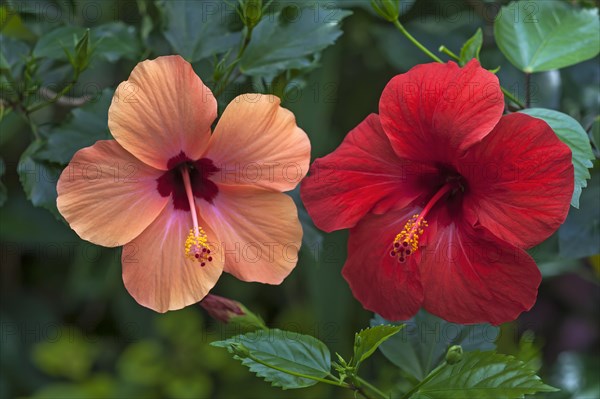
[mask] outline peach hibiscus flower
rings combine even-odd
[[[302,234],[296,208],[291,198],[281,192],[293,189],[307,172],[310,158],[310,144],[306,135],[296,124],[293,113],[281,107],[278,97],[256,94],[239,96],[229,103],[211,135],[211,126],[217,116],[217,103],[212,93],[194,72],[190,64],[178,56],[167,56],[138,63],[127,80],[119,85],[108,113],[108,126],[115,140],[100,141],[77,152],[59,178],[57,206],[74,231],[83,239],[107,247],[125,246],[122,253],[123,280],[128,291],[140,304],[160,312],[182,308],[203,299],[216,283],[223,270],[245,281],[279,284],[295,267]]]

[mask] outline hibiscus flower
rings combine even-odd
[[[245,281],[279,284],[295,267],[302,234],[295,205],[290,197],[282,193],[294,188],[308,170],[310,146],[307,136],[296,124],[293,113],[280,107],[278,97],[256,94],[239,96],[229,103],[211,135],[211,126],[217,115],[217,103],[212,93],[194,72],[190,64],[178,56],[167,56],[139,63],[126,81],[117,88],[108,115],[108,126],[115,140],[99,141],[92,146],[78,151],[61,175],[57,186],[59,211],[82,239],[107,247],[125,246],[122,253],[123,279],[127,290],[140,304],[160,312],[181,308],[202,300],[216,283],[223,270]]]
[[[566,218],[574,185],[571,150],[558,139],[550,127],[541,120],[518,113],[503,116],[504,101],[497,78],[473,60],[461,69],[454,63],[420,65],[392,79],[384,89],[379,106],[380,115],[372,114],[351,131],[334,152],[315,161],[301,188],[301,197],[316,225],[326,231],[350,228],[348,256],[342,272],[354,295],[366,308],[390,320],[406,320],[415,314],[420,307],[451,322],[464,323],[490,322],[496,324],[512,320],[534,305],[541,276],[535,262],[524,250],[541,242],[553,233]]]

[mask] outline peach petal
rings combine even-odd
[[[111,247],[123,245],[138,236],[159,214],[168,202],[168,198],[160,196],[156,188],[156,180],[162,172],[143,163],[122,148],[116,141],[104,140],[77,152],[60,176],[57,186],[57,207],[72,229],[83,239],[99,245]]]
[[[199,199],[200,211],[202,216],[216,233],[221,250],[225,257],[224,270],[243,281],[252,281],[270,284],[280,284],[296,265],[302,238],[302,228],[298,219],[296,206],[289,195],[248,186],[229,186],[221,184],[212,205]]]
[[[217,103],[212,93],[195,73],[190,64],[179,56],[163,56],[156,59],[143,61],[136,66],[127,80],[118,86],[109,109],[108,124],[113,137],[128,151],[147,164],[162,170],[167,169],[168,160],[178,155],[183,151],[192,160],[199,159],[206,147],[210,138],[211,126],[216,117]]]
[[[185,256],[184,245],[192,225],[191,213],[187,211],[175,210],[170,203],[149,227],[138,237],[124,247],[122,255],[123,279],[126,288],[139,304],[161,313],[171,310],[176,310],[195,303],[204,298],[215,285],[223,270],[222,257],[213,249],[213,260],[202,267],[198,262],[191,260]],[[214,241],[215,234],[204,221],[199,221],[210,241]]]
[[[287,191],[293,189],[308,172],[310,157],[310,143],[304,131],[297,126],[293,113],[280,106],[280,99],[272,95],[256,94],[246,94],[237,97],[230,102],[220,119],[211,138],[206,154],[221,170],[215,181],[227,184],[253,185],[279,191]]]

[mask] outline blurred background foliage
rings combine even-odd
[[[279,15],[258,27],[255,13],[235,12],[235,4],[214,1],[84,0],[2,1],[0,15],[2,62],[2,95],[0,129],[0,237],[1,241],[0,338],[0,397],[71,398],[292,398],[348,397],[347,392],[320,385],[304,390],[280,391],[259,380],[221,349],[210,347],[207,343],[233,335],[236,331],[210,320],[198,305],[161,315],[140,306],[125,291],[120,275],[120,250],[96,247],[77,238],[55,211],[55,185],[58,174],[76,150],[108,136],[106,113],[115,86],[125,79],[139,60],[177,52],[193,63],[195,70],[218,95],[221,110],[235,95],[247,92],[269,92],[279,95],[311,139],[314,157],[323,156],[337,147],[347,132],[371,112],[377,112],[380,93],[391,77],[428,60],[395,29],[372,13],[368,1],[272,2],[268,11]],[[546,396],[554,398],[597,398],[600,393],[600,319],[599,314],[600,176],[597,160],[578,210],[573,207],[566,224],[557,234],[532,252],[545,276],[536,306],[514,323],[502,326],[497,344],[499,352],[511,353],[532,364],[547,382],[563,390]],[[315,335],[340,354],[351,355],[353,332],[368,326],[373,315],[362,309],[339,274],[346,255],[347,233],[322,234],[312,226],[305,210],[299,209],[306,233],[297,269],[280,287],[244,283],[224,274],[213,293],[235,299],[262,316],[269,326]],[[489,69],[502,66],[498,74],[504,87],[524,100],[524,75],[508,63],[494,43],[492,23],[501,0],[402,0],[400,21],[432,51],[442,44],[456,52],[479,26],[483,31],[482,64]],[[567,68],[533,75],[531,106],[559,109],[577,119],[589,133],[597,156],[600,142],[600,70],[598,58]],[[402,371],[378,353],[363,366],[363,374],[385,388],[397,386]],[[586,7],[594,1],[568,1]],[[246,51],[238,61],[236,54],[242,45]],[[290,30],[285,19],[299,22]],[[247,39],[248,25],[253,29],[252,39]],[[331,22],[342,21],[342,32]],[[315,20],[324,30],[314,31]]]

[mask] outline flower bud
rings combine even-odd
[[[242,12],[241,14],[243,22],[247,27],[251,29],[258,24],[262,17],[263,7],[262,0],[245,0],[242,4]]]
[[[246,358],[250,356],[250,351],[243,344],[239,343],[231,343],[230,345],[230,349],[231,353],[238,357],[242,359]]]
[[[371,5],[372,7],[378,15],[390,22],[396,21],[400,15],[398,0],[371,0]]]
[[[224,323],[229,323],[232,317],[245,315],[242,309],[242,305],[238,302],[227,298],[211,294],[209,294],[199,303],[208,313],[211,317]]]
[[[445,357],[446,362],[451,365],[458,363],[462,360],[463,354],[463,350],[461,346],[459,345],[452,345],[448,350]]]

